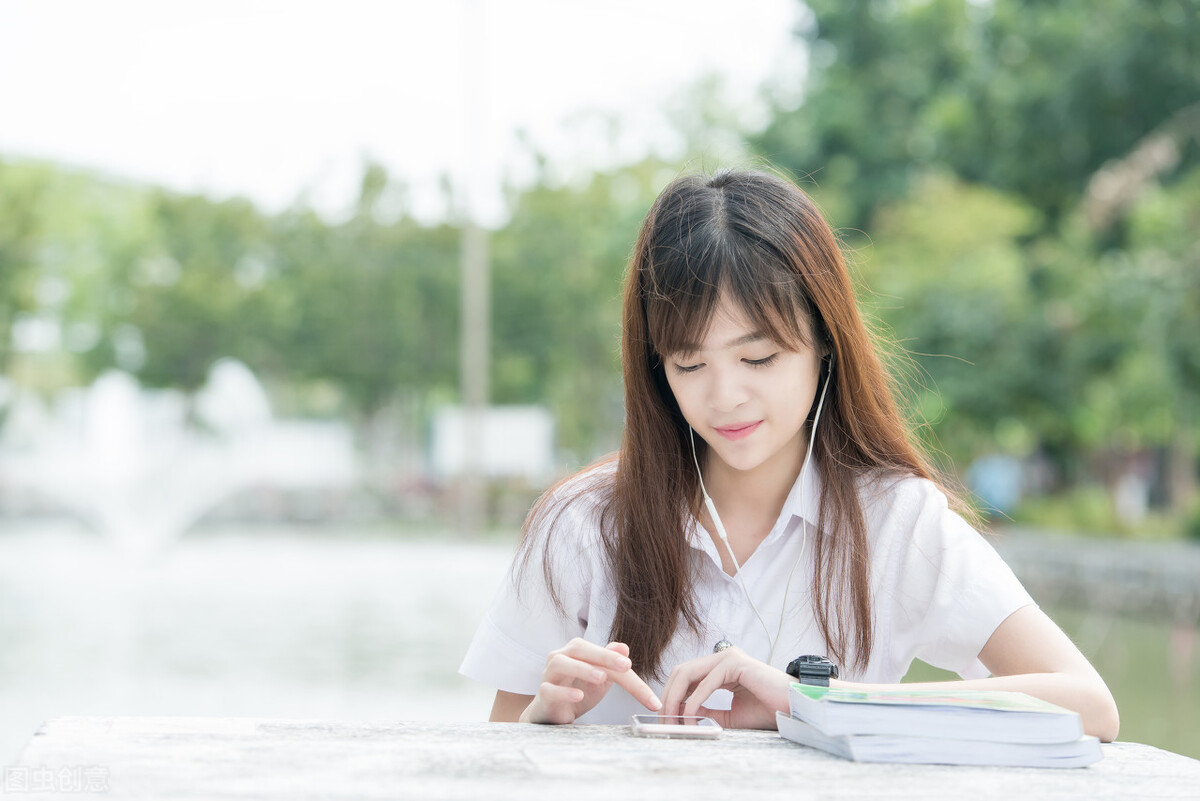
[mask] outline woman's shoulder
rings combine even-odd
[[[601,460],[562,479],[548,489],[542,496],[542,500],[560,504],[567,504],[585,509],[591,509],[605,504],[611,497],[618,466],[618,458],[614,455]]]
[[[869,527],[874,528],[886,521],[896,524],[913,524],[922,517],[932,514],[939,515],[949,508],[949,500],[944,490],[932,480],[909,473],[888,470],[874,472],[861,476],[859,482],[859,495]]]
[[[525,526],[527,537],[569,537],[588,544],[598,540],[604,524],[605,516],[611,501],[617,466],[617,457],[609,457],[557,482],[544,493],[531,510]]]

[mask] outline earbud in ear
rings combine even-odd
[[[822,359],[832,364],[835,359],[835,354],[834,343],[831,335],[827,331],[823,334],[821,343],[823,351]]]

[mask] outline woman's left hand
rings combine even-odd
[[[725,728],[776,729],[775,712],[789,710],[789,689],[793,679],[785,673],[751,657],[736,647],[679,664],[672,672],[662,695],[663,707],[661,715],[707,715]],[[730,710],[712,710],[703,705],[717,689],[728,689],[734,694]]]

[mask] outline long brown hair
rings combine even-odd
[[[692,461],[687,426],[666,380],[664,358],[702,339],[723,296],[729,298],[772,339],[795,350],[806,345],[826,354],[821,380],[833,364],[832,377],[813,451],[822,478],[819,511],[821,536],[815,537],[812,593],[816,619],[830,655],[837,663],[865,668],[870,659],[873,628],[867,532],[859,492],[864,475],[910,475],[934,479],[937,474],[913,440],[894,398],[896,388],[857,309],[854,290],[836,237],[810,198],[789,181],[762,172],[724,171],[714,175],[679,177],[664,189],[645,218],[624,279],[622,353],[626,419],[618,463],[601,503],[602,539],[616,597],[616,611],[610,639],[627,643],[637,672],[662,678],[661,654],[681,625],[700,633],[686,529],[700,505],[698,480]],[[525,527],[553,526],[553,508],[562,509],[551,490],[532,511]],[[596,482],[577,483],[580,493],[597,491]],[[544,545],[549,558],[555,537],[547,535]],[[554,587],[547,557],[546,580]]]

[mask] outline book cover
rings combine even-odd
[[[778,731],[787,739],[852,761],[1048,768],[1066,768],[1085,767],[1104,758],[1099,741],[1096,737],[1084,735],[1073,741],[1057,743],[1011,743],[949,738],[866,734],[828,735],[813,725],[780,712],[777,716]]]
[[[860,690],[793,684],[790,693],[791,716],[808,723],[829,736],[866,734],[920,736],[1009,743],[1051,743],[1074,742],[1084,735],[1078,713],[1021,693],[1005,691],[883,690]]]

